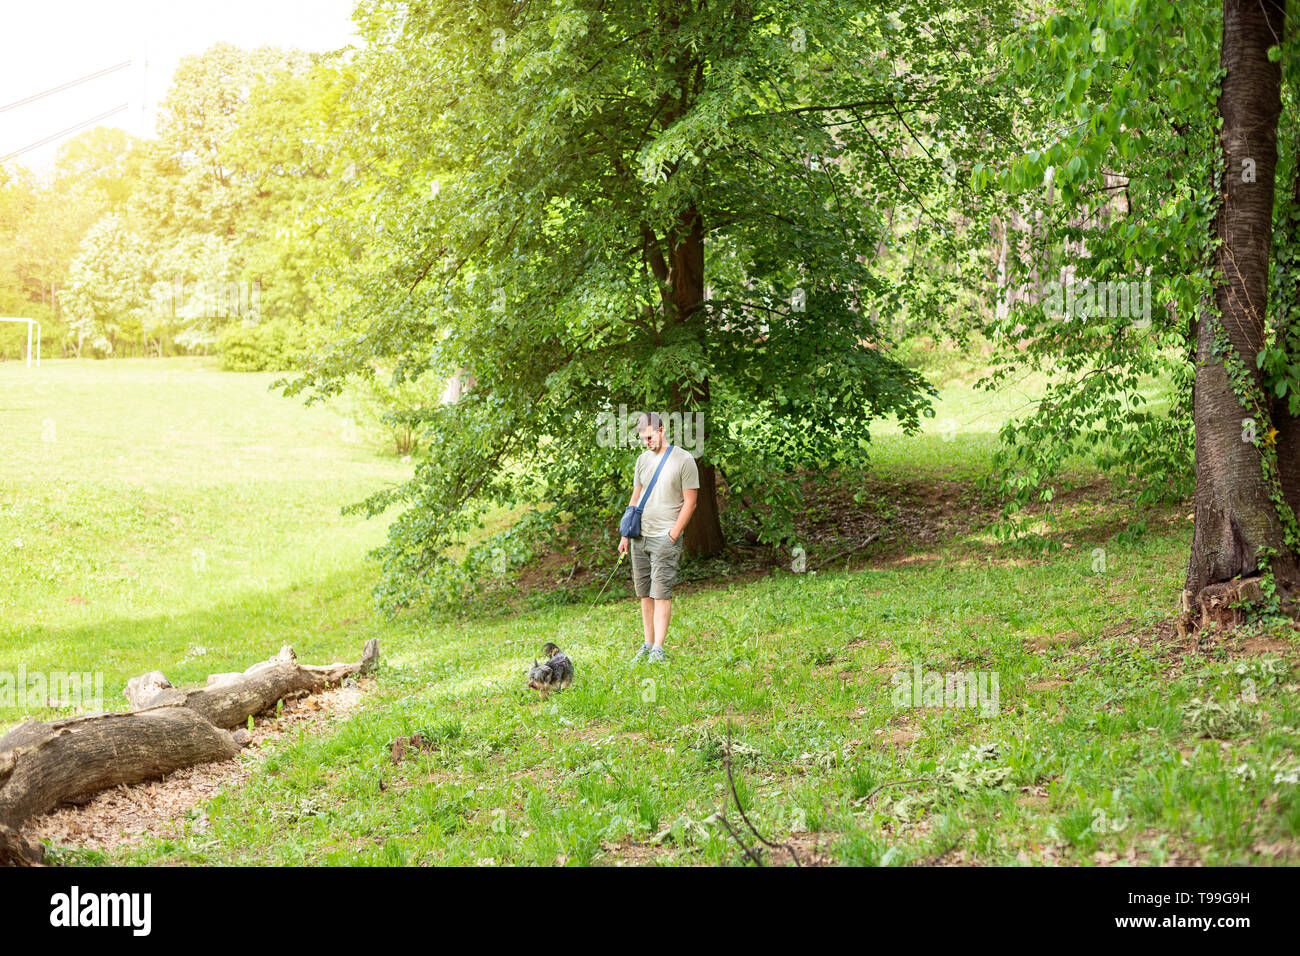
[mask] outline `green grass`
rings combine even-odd
[[[41,386],[0,364],[0,402],[17,421],[27,465],[11,460],[0,472],[0,541],[24,536],[21,556],[5,552],[4,659],[49,667],[90,660],[110,674],[110,694],[128,677],[159,666],[176,682],[198,682],[210,671],[242,668],[290,642],[307,661],[353,657],[364,636],[382,636],[384,662],[361,710],[270,746],[250,780],[208,802],[206,819],[175,840],[66,857],[83,863],[380,864],[740,864],[741,850],[709,817],[727,803],[725,740],[730,725],[736,786],[749,815],[769,839],[794,841],[802,858],[852,864],[963,863],[1293,863],[1300,829],[1293,630],[1206,637],[1197,651],[1168,632],[1191,534],[1185,508],[1130,516],[1120,500],[1058,502],[1053,555],[999,544],[984,530],[833,572],[790,574],[686,589],[676,602],[667,667],[629,670],[626,663],[639,640],[638,609],[625,595],[595,608],[545,608],[505,618],[383,622],[370,615],[365,550],[381,538],[383,526],[339,517],[337,507],[409,468],[364,446],[341,443],[338,416],[266,394],[267,377],[225,375],[182,363],[52,364]],[[899,706],[895,678],[916,666],[943,673],[997,673],[997,714],[950,706]],[[975,476],[980,454],[972,442],[882,435],[881,472],[916,478]],[[524,669],[547,639],[562,645],[578,666],[576,685],[544,702],[523,687]],[[952,394],[952,408],[987,416],[991,435],[1013,399]],[[389,741],[420,730],[434,746],[393,765]],[[51,449],[39,447],[40,423],[48,416],[72,420]],[[197,534],[209,534],[205,574],[191,567]]]
[[[340,516],[340,509],[382,484],[402,480],[411,466],[375,452],[378,445],[353,440],[344,418],[328,408],[306,408],[267,389],[275,374],[224,374],[201,360],[45,361],[39,371],[0,362],[0,402],[10,450],[0,463],[0,643],[8,669],[102,671],[108,708],[127,706],[120,694],[127,678],[158,668],[175,682],[202,682],[208,673],[242,668],[289,643],[308,661],[352,656],[375,628],[367,590],[374,575],[363,556],[385,536],[382,522]],[[18,722],[25,713],[0,707],[0,727]]]
[[[1245,686],[1230,648],[1185,658],[1149,635],[1180,575],[1179,533],[1118,547],[1107,573],[1093,574],[1090,553],[1053,561],[996,560],[955,545],[928,565],[815,575],[780,574],[742,586],[698,591],[681,599],[668,668],[628,671],[636,621],[629,601],[600,608],[588,621],[581,611],[534,613],[501,623],[401,629],[368,708],[325,734],[305,736],[276,753],[251,784],[214,801],[205,831],[120,856],[123,862],[368,863],[736,863],[739,850],[721,830],[693,827],[726,802],[720,737],[734,724],[741,797],[763,833],[785,840],[797,828],[815,829],[832,859],[847,863],[914,863],[956,845],[967,863],[1094,862],[1133,853],[1140,862],[1259,863],[1261,845],[1294,845],[1300,822],[1296,787],[1273,779],[1294,772],[1300,710],[1284,683],[1256,680],[1256,726],[1225,740],[1200,739],[1188,716],[1192,697],[1234,700]],[[1000,678],[997,716],[962,707],[896,707],[892,677],[915,663],[939,671],[996,672]],[[538,646],[550,638],[569,650],[580,671],[575,687],[544,702],[522,688],[521,673]],[[421,729],[437,748],[393,766],[386,744]],[[918,777],[932,783],[883,791],[868,805],[853,805],[883,783]],[[649,849],[647,839],[675,822],[683,837]],[[975,762],[970,748],[996,744],[996,757]],[[1138,622],[1108,632],[1118,609]]]

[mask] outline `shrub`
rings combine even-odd
[[[247,325],[235,322],[223,329],[218,339],[218,350],[221,357],[221,368],[230,371],[282,371],[294,368],[299,358],[300,350],[298,332],[286,322],[278,321],[262,324]]]

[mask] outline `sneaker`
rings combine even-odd
[[[634,665],[644,662],[650,657],[652,645],[647,644],[643,644],[632,659],[630,663]]]
[[[649,663],[666,663],[667,659],[662,647],[655,646],[649,649]]]

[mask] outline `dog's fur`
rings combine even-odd
[[[528,687],[539,691],[544,698],[550,689],[566,689],[571,685],[574,674],[574,668],[570,659],[554,644],[548,642],[543,649],[543,654],[547,656],[546,663],[541,664],[535,659],[528,673]]]

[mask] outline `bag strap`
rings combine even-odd
[[[664,454],[655,471],[651,481],[644,491],[638,503],[637,507],[638,513],[643,513],[645,505],[651,492],[657,481],[659,475],[671,454],[675,446],[670,444]]]

